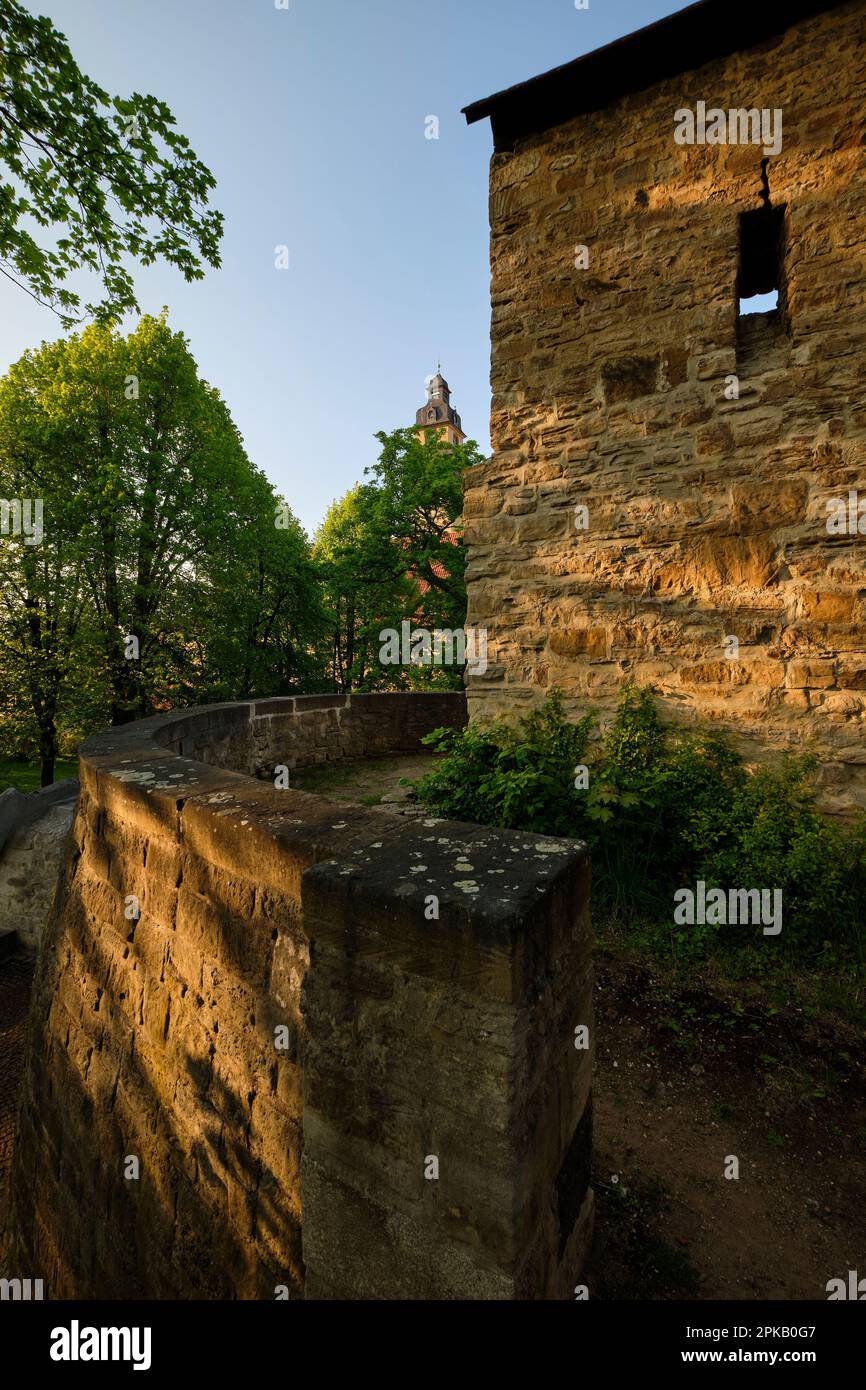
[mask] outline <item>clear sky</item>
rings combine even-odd
[[[51,16],[86,73],[116,96],[147,91],[165,101],[218,184],[212,201],[226,216],[222,269],[191,285],[163,264],[136,273],[140,307],[153,313],[168,304],[171,325],[185,332],[202,373],[226,399],[252,459],[264,470],[312,534],[331,502],[358,481],[379,451],[374,431],[409,425],[424,399],[424,382],[440,358],[466,432],[489,451],[489,299],[487,169],[491,148],[489,122],[466,127],[463,105],[540,73],[683,7],[679,0],[591,0],[587,11],[570,0],[293,0],[282,10],[272,0],[26,0],[28,9]],[[29,347],[61,335],[55,316],[0,280],[0,372]],[[275,246],[289,247],[289,270],[275,269]],[[439,140],[424,137],[429,115],[439,118]]]

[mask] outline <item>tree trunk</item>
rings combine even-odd
[[[56,727],[53,713],[43,709],[39,722],[40,783],[41,787],[50,786],[54,781],[55,767],[57,752],[57,744]]]

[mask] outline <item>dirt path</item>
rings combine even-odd
[[[598,1231],[588,1281],[591,1296],[611,1298],[795,1299],[826,1298],[826,1282],[853,1269],[866,1270],[866,1157],[866,1090],[863,1041],[841,1024],[739,1010],[734,1002],[694,991],[672,998],[645,970],[609,959],[598,966],[595,1180],[599,1204]],[[731,1155],[739,1159],[739,1180],[724,1177]]]
[[[391,807],[397,810],[410,807],[413,799],[412,788],[403,782],[415,782],[431,770],[437,760],[428,755],[420,754],[391,757],[360,762],[330,763],[296,770],[291,773],[291,785],[299,789],[316,793],[354,804]]]

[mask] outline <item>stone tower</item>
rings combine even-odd
[[[456,445],[462,444],[466,437],[463,431],[460,416],[450,404],[451,393],[447,382],[439,369],[436,374],[428,379],[426,388],[427,394],[426,403],[416,412],[416,425],[422,438],[426,438],[429,430],[438,430],[445,442]]]
[[[802,0],[769,7],[738,0],[704,0],[596,52],[467,108],[467,120],[491,119],[492,458],[465,474],[468,624],[488,628],[489,667],[468,679],[471,714],[513,716],[559,685],[574,711],[612,711],[625,681],[653,686],[668,718],[717,720],[755,760],[812,748],[821,761],[822,803],[841,813],[866,805],[866,153],[866,4]],[[776,308],[754,314],[748,300],[774,291]]]

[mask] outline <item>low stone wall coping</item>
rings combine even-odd
[[[289,697],[169,712],[89,738],[80,752],[81,789],[64,870],[39,957],[11,1187],[10,1250],[15,1265],[45,1279],[49,1297],[268,1298],[280,1287],[296,1298],[570,1298],[589,1241],[593,1217],[589,1175],[591,1049],[575,1050],[573,1029],[592,1020],[587,847],[575,842],[347,804],[274,783],[274,767],[419,751],[426,733],[467,720],[463,693]],[[140,1161],[140,1182],[129,1183],[123,1166],[130,1155]]]

